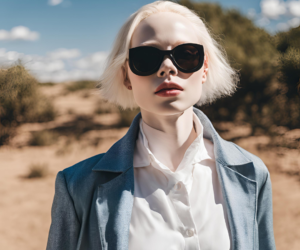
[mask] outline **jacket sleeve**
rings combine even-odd
[[[273,229],[273,219],[272,196],[272,190],[270,176],[269,172],[268,171],[267,176],[267,177],[259,193],[258,199],[257,216],[258,229],[259,239],[259,250],[274,250],[276,249]]]
[[[55,193],[51,210],[51,223],[46,250],[75,250],[76,248],[79,233],[80,229],[80,225],[74,206],[73,201],[69,193],[67,185],[63,171],[59,171],[56,177],[55,186]]]

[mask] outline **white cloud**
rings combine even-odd
[[[82,58],[75,62],[76,67],[81,68],[79,69],[84,69],[101,67],[104,63],[104,62],[107,57],[107,52],[96,52],[86,57]]]
[[[264,0],[260,2],[260,3],[262,15],[272,19],[276,19],[281,15],[285,14],[287,10],[286,9],[286,5],[284,1],[280,0]]]
[[[298,17],[300,17],[300,1],[290,1],[286,3],[287,6],[290,14],[293,16]]]
[[[292,0],[288,1],[278,0],[263,0],[260,2],[261,10],[261,15],[271,19],[277,19],[283,15],[293,17],[300,17],[300,0]]]
[[[5,52],[7,51],[3,48],[0,48],[0,65],[5,65],[5,66],[10,64],[16,61],[20,58],[24,56],[24,54],[16,52],[17,51],[11,51]]]
[[[288,21],[288,22],[290,26],[290,27],[295,28],[299,26],[300,24],[300,18],[295,17],[295,18],[292,19]]]
[[[267,26],[270,22],[270,20],[269,19],[265,17],[261,17],[261,18],[256,21],[256,22],[258,26],[263,26],[261,27]]]
[[[54,61],[48,60],[39,60],[41,61],[36,60],[32,60],[27,66],[29,66],[30,70],[37,72],[53,72],[57,71],[62,70],[65,68],[65,65],[63,61],[61,60],[52,60]]]
[[[289,20],[288,22],[284,23],[278,23],[277,26],[276,26],[279,31],[288,31],[289,29],[298,27],[300,24],[300,18],[296,17],[293,17],[295,18]]]
[[[286,23],[278,23],[276,26],[278,31],[288,31],[289,29],[289,25]]]
[[[78,49],[67,49],[61,48],[54,51],[48,53],[48,56],[54,59],[70,59],[79,57],[81,53],[80,52]]]
[[[256,17],[256,13],[255,9],[251,8],[250,8],[247,13],[248,18],[252,19]]]
[[[0,40],[8,40],[10,35],[8,31],[4,30],[0,30]]]
[[[0,66],[10,66],[19,59],[21,59],[27,69],[41,82],[55,82],[57,83],[65,81],[88,80],[98,80],[103,70],[105,61],[108,53],[100,51],[89,55],[85,57],[80,58],[80,51],[77,49],[67,49],[61,48],[47,53],[46,56],[32,55],[28,55],[14,51],[7,51],[3,48],[0,48]]]
[[[49,5],[53,6],[61,4],[63,1],[64,0],[48,0],[48,5]]]
[[[0,40],[21,40],[30,41],[34,41],[39,39],[39,33],[34,31],[30,31],[30,29],[24,26],[17,26],[11,29],[11,31],[1,30],[0,31]]]

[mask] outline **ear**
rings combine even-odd
[[[126,65],[127,61],[126,61],[125,65],[122,66],[121,69],[122,67],[123,79],[124,79],[123,83],[126,87],[127,89],[129,85],[130,87],[131,85],[131,84],[127,74],[127,70],[124,68],[128,65]]]
[[[204,62],[203,67],[204,67],[203,71],[202,82],[203,83],[207,80],[208,66],[208,56],[209,55],[205,54]]]

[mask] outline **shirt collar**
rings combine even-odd
[[[193,122],[197,135],[197,137],[192,143],[186,151],[184,156],[176,172],[183,170],[186,165],[198,163],[205,159],[212,159],[208,154],[207,150],[204,143],[203,134],[203,126],[200,120],[193,111]],[[149,148],[147,137],[144,132],[143,127],[143,121],[141,116],[139,123],[139,132],[138,137],[136,141],[133,163],[133,167],[142,167],[149,166],[151,162],[155,164],[158,168],[164,171],[172,171],[164,165],[158,161]],[[154,133],[157,131],[153,128],[150,130]]]

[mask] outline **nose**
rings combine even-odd
[[[158,71],[157,72],[157,76],[160,77],[165,77],[171,75],[175,76],[176,75],[178,74],[178,70],[177,69],[169,57],[166,55],[164,58],[162,63]]]

